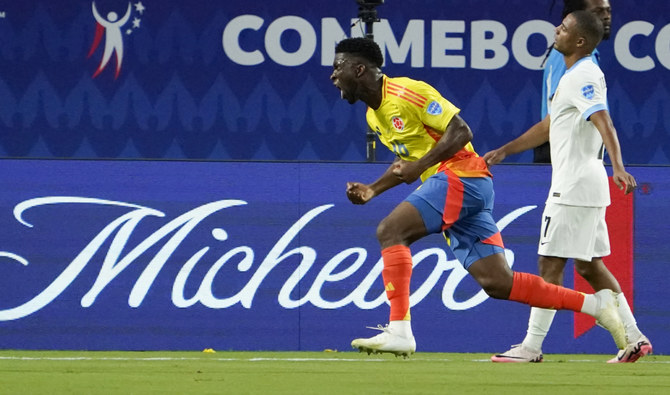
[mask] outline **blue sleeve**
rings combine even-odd
[[[554,95],[558,86],[559,81],[566,71],[565,61],[564,63],[563,55],[554,49],[552,49],[546,64],[544,71],[542,89],[541,118],[544,119],[549,112],[549,101]]]

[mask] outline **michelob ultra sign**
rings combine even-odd
[[[0,202],[0,347],[21,349],[190,350],[207,348],[243,350],[293,350],[348,349],[351,338],[369,334],[365,327],[387,322],[388,308],[380,276],[382,264],[375,234],[376,224],[417,185],[400,185],[363,206],[352,205],[345,197],[346,181],[372,182],[389,164],[356,163],[3,160],[0,180],[4,188]],[[413,324],[419,351],[448,351],[489,352],[505,348],[524,335],[529,309],[521,304],[490,299],[454,258],[441,235],[433,235],[412,245],[414,268],[411,297]],[[655,270],[663,270],[655,256],[644,252],[647,246],[669,249],[653,241],[662,228],[657,219],[670,177],[667,169],[633,168],[642,186],[636,193],[629,221],[635,225],[634,258],[626,273],[633,276],[627,294],[632,299],[640,328],[657,344],[663,343],[662,328],[667,324],[659,313],[668,311]],[[494,215],[503,234],[508,261],[515,270],[536,272],[536,249],[542,208],[549,185],[549,166],[511,166],[495,167],[496,203]],[[579,335],[574,329],[577,321],[571,312],[557,314],[545,351],[611,353],[614,346],[606,331],[582,325]],[[566,270],[566,285],[573,285],[572,270]],[[612,244],[619,243],[625,235],[613,237]]]

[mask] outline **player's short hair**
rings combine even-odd
[[[562,19],[564,19],[567,15],[576,11],[582,10],[586,10],[587,7],[586,0],[564,0],[564,7],[562,13]]]
[[[366,60],[376,67],[381,68],[384,60],[380,47],[371,39],[357,37],[355,38],[348,38],[341,41],[335,46],[335,53],[349,53],[360,57]]]
[[[577,31],[581,35],[586,39],[588,44],[587,47],[591,51],[596,48],[603,36],[604,28],[601,20],[597,16],[590,12],[582,10],[571,12],[571,15],[575,18]]]

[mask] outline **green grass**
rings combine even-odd
[[[5,394],[314,394],[524,394],[532,393],[592,394],[670,393],[670,356],[648,356],[634,364],[606,364],[607,355],[549,355],[541,364],[495,364],[488,361],[490,354],[419,353],[406,360],[388,354],[371,356],[354,352],[115,352],[53,351],[7,351],[0,351],[0,393]]]

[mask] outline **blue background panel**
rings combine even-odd
[[[335,42],[350,35],[362,35],[361,24],[349,27],[359,14],[356,1],[313,0],[307,8],[303,0],[196,2],[161,0],[128,1],[114,0],[25,1],[0,1],[0,156],[39,158],[106,158],[360,161],[366,159],[364,105],[345,103],[329,79]],[[383,46],[386,59],[384,70],[389,76],[406,76],[427,81],[460,108],[475,133],[474,145],[480,154],[504,144],[540,119],[541,59],[551,37],[551,26],[559,24],[562,1],[490,0],[463,1],[421,0],[406,2],[390,0],[377,8],[381,22],[374,25],[375,39]],[[612,1],[612,37],[600,44],[601,64],[607,78],[612,117],[618,130],[626,164],[670,164],[670,107],[668,73],[670,67],[669,2],[654,0]],[[104,30],[93,14],[93,4],[100,15],[124,17],[130,4],[129,18],[114,37],[112,26]],[[532,152],[509,159],[516,162],[532,162]],[[443,56],[454,56],[463,65],[443,64]],[[391,154],[380,148],[378,160],[390,160]],[[104,64],[106,46],[110,51],[109,61]]]
[[[372,182],[388,164],[158,161],[3,160],[0,178],[4,191],[0,198],[0,347],[22,349],[188,350],[208,348],[242,350],[297,350],[348,349],[352,338],[373,334],[364,327],[387,322],[388,311],[381,281],[380,251],[374,236],[376,224],[416,186],[398,186],[363,206],[351,205],[344,194],[346,181]],[[412,280],[413,324],[419,351],[495,352],[521,341],[525,333],[529,308],[517,303],[489,299],[454,259],[440,235],[432,235],[411,246],[416,264]],[[664,284],[668,246],[665,242],[667,208],[670,174],[668,167],[631,167],[641,186],[635,193],[634,308],[639,326],[652,340],[657,353],[668,351],[669,309]],[[514,269],[536,273],[536,247],[541,211],[549,185],[549,166],[503,165],[494,168],[496,199],[494,216],[502,229],[508,257]],[[597,326],[574,340],[572,312],[559,312],[544,347],[546,353],[614,353],[614,345],[608,333]],[[566,270],[566,285],[572,286],[572,269]]]

